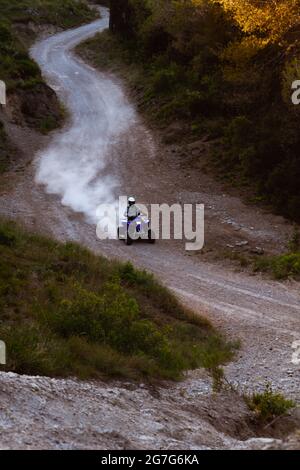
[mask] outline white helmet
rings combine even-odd
[[[129,197],[128,199],[128,203],[129,205],[133,205],[137,202],[136,201],[134,197]]]

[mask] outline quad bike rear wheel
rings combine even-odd
[[[154,232],[150,229],[148,231],[148,243],[153,244],[155,244],[156,241]]]

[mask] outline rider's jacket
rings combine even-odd
[[[138,207],[136,205],[132,205],[127,207],[127,217],[130,218],[135,218],[139,216],[140,215],[140,211]]]

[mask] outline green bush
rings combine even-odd
[[[247,403],[251,410],[255,412],[259,418],[264,421],[269,421],[275,418],[286,414],[290,410],[296,406],[294,402],[285,398],[282,394],[273,391],[270,385],[267,385],[263,393],[256,393],[251,396],[246,398]]]
[[[293,232],[292,236],[289,242],[288,243],[288,247],[290,252],[300,252],[300,233],[298,229],[296,227]]]
[[[255,262],[254,270],[257,271],[270,272],[275,278],[279,280],[286,279],[290,277],[298,278],[300,275],[300,253],[291,253],[288,254],[266,258],[267,257],[263,257]]]
[[[16,241],[16,237],[14,232],[10,227],[5,225],[3,226],[0,225],[0,245],[8,246],[12,246]]]
[[[16,371],[21,374],[40,375],[63,375],[71,367],[71,358],[66,344],[59,341],[37,325],[33,324],[24,325],[20,324],[17,328],[11,325],[0,327],[1,339],[6,342],[7,352],[7,361],[6,370]]]
[[[178,71],[175,63],[172,67],[172,64],[167,68],[158,69],[154,68],[151,79],[152,91],[153,95],[168,93],[172,92],[174,88],[177,84],[178,78]]]
[[[136,270],[130,262],[120,265],[118,274],[122,283],[129,288],[140,292],[148,299],[154,299],[156,307],[165,311],[165,313],[174,318],[181,320],[185,318],[193,318],[193,321],[204,327],[209,325],[204,319],[200,317],[198,318],[193,316],[193,314],[186,309],[184,309],[175,296],[164,286],[156,281],[155,277],[151,274],[145,271]]]
[[[41,132],[45,134],[49,133],[49,132],[58,128],[59,124],[59,120],[53,116],[51,115],[47,116],[46,116],[39,121],[38,121],[37,125],[40,131]]]

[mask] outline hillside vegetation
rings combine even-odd
[[[0,0],[0,79],[6,83],[8,98],[8,106],[14,122],[21,125],[28,125],[43,133],[46,133],[60,126],[64,116],[63,112],[54,92],[47,86],[42,77],[39,67],[29,56],[28,49],[37,36],[39,32],[43,31],[43,27],[54,26],[60,28],[69,28],[91,20],[95,17],[95,12],[91,11],[84,1],[69,0],[62,2],[58,0]],[[10,157],[13,153],[13,146],[6,135],[0,119],[0,173],[6,170],[10,163]]]
[[[123,264],[95,256],[85,249],[73,243],[61,244],[36,235],[29,234],[11,223],[0,221],[0,339],[7,343],[7,365],[4,370],[22,373],[55,376],[77,376],[81,378],[103,377],[158,378],[179,379],[185,370],[201,367],[207,367],[215,377],[219,377],[219,366],[233,357],[233,348],[202,318],[185,309],[170,292],[156,281],[152,275],[134,269],[131,264]]]
[[[41,76],[39,68],[28,56],[28,47],[36,37],[39,27],[46,25],[52,25],[62,28],[67,28],[75,26],[85,21],[89,21],[94,17],[94,13],[87,6],[85,2],[72,0],[68,0],[64,2],[57,0],[0,0],[0,9],[1,13],[0,24],[0,52],[1,56],[0,67],[0,74],[1,80],[5,81],[7,86],[8,92],[19,87],[33,87],[41,80]]]
[[[118,54],[127,65],[137,67],[132,74],[132,87],[139,93],[143,107],[154,121],[166,127],[175,121],[181,122],[181,129],[172,139],[181,142],[187,139],[197,139],[207,134],[213,142],[211,160],[221,176],[236,185],[251,185],[253,198],[271,203],[278,212],[295,220],[300,221],[300,164],[299,160],[300,136],[300,108],[291,103],[292,82],[300,77],[300,4],[299,0],[184,0],[121,0],[111,3],[111,30],[114,36],[105,34],[91,42],[89,47],[95,54],[105,46],[108,58]]]

